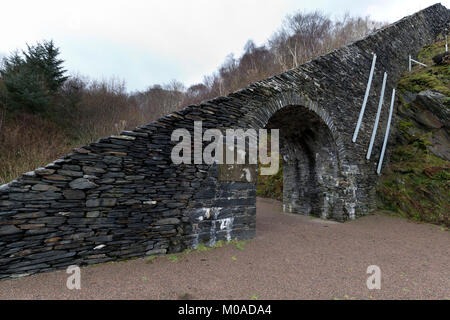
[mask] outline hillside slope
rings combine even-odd
[[[450,108],[450,58],[448,53],[433,61],[433,57],[445,51],[445,41],[438,41],[432,45],[424,47],[418,56],[418,60],[424,63],[429,67],[416,66],[411,72],[407,72],[398,84],[398,104],[397,113],[398,119],[396,127],[392,136],[391,155],[390,159],[377,186],[377,191],[380,208],[390,210],[400,215],[416,221],[422,221],[450,226],[450,138],[449,130]]]

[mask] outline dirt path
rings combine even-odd
[[[149,261],[144,258],[123,262],[117,262],[81,268],[81,290],[68,290],[66,286],[67,274],[63,271],[35,275],[14,280],[0,281],[0,299],[225,299],[380,299],[450,299],[450,233],[433,225],[417,224],[398,218],[376,214],[345,223],[327,222],[302,216],[280,213],[280,203],[270,200],[258,199],[257,226],[257,237],[242,246],[231,244],[205,251],[179,255],[171,260],[166,256]],[[366,272],[368,265],[379,265],[382,274],[381,290],[367,290],[366,281],[369,276]]]

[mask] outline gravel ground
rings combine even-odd
[[[65,270],[34,275],[13,280],[0,280],[0,299],[251,299],[450,299],[450,233],[434,225],[413,223],[402,219],[385,215],[381,212],[346,223],[319,220],[297,215],[280,213],[281,203],[271,200],[258,198],[257,223],[257,237],[241,245],[229,244],[206,251],[178,254],[176,259],[171,256],[164,256],[151,260],[143,258],[122,262],[109,263],[81,268],[81,290],[69,290],[66,286],[67,275]],[[380,290],[369,290],[365,283],[369,276],[366,272],[368,265],[378,265],[381,269],[382,278]]]

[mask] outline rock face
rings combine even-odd
[[[415,119],[416,121],[424,126],[429,129],[438,129],[442,127],[443,127],[443,123],[431,112],[429,110],[425,110],[420,112],[419,112],[415,115]]]
[[[414,104],[419,105],[423,109],[427,110],[437,121],[441,122],[439,128],[443,126],[449,127],[450,123],[450,105],[446,104],[446,100],[448,100],[448,97],[441,93],[429,90],[418,93],[414,101]]]
[[[448,128],[446,129],[442,129],[438,130],[432,134],[431,141],[432,145],[427,147],[429,150],[438,157],[439,157],[448,161],[450,161],[450,137],[448,132]]]
[[[450,52],[446,52],[438,54],[435,56],[433,58],[434,63],[438,64],[439,65],[450,65]]]
[[[365,155],[373,124],[384,70],[389,73],[387,92],[392,89],[407,66],[408,55],[419,51],[425,43],[432,41],[449,19],[449,11],[441,5],[434,5],[350,45],[334,51],[297,68],[251,85],[226,97],[221,97],[172,113],[152,123],[98,141],[78,149],[66,156],[0,187],[0,278],[58,269],[74,264],[91,264],[123,258],[180,251],[204,241],[212,244],[218,240],[254,238],[256,230],[256,188],[254,179],[232,179],[218,173],[227,171],[227,166],[196,164],[175,165],[169,156],[176,142],[170,141],[173,130],[183,128],[193,134],[193,120],[203,121],[203,128],[280,128],[281,152],[285,160],[286,193],[284,205],[286,211],[311,214],[341,221],[365,214],[375,206],[376,156],[366,162]],[[363,98],[372,59],[372,52],[377,53],[377,67],[363,123],[356,144],[351,139]],[[377,134],[373,154],[378,156],[382,143],[382,134]],[[385,127],[387,117],[386,106],[380,121],[380,129]]]
[[[407,101],[409,108],[406,110],[404,105],[399,108],[400,118],[405,121],[414,121],[418,124],[409,130],[410,136],[417,136],[427,134],[430,136],[426,139],[431,143],[426,148],[440,158],[450,161],[450,138],[449,133],[450,107],[448,104],[449,97],[441,93],[430,90],[425,90],[415,94],[406,91],[402,94],[405,101]]]

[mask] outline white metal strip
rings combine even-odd
[[[376,61],[376,54],[373,54],[373,59],[371,68],[364,98],[357,123],[352,140],[353,142],[357,142],[356,141],[362,121],[370,90]]]
[[[381,169],[383,161],[389,135],[390,127],[393,111],[394,102],[395,98],[395,94],[396,90],[394,89],[393,88],[392,94],[390,107],[388,120],[385,135],[381,153],[380,158],[378,163],[377,172],[378,176],[381,172]]]
[[[418,61],[417,61],[413,59],[411,59],[411,61],[417,64],[422,65],[422,66],[427,67],[427,65]]]
[[[371,154],[376,134],[380,116],[383,103],[385,89],[387,77],[387,73],[385,72],[384,74],[382,88],[379,102],[378,109],[374,125],[370,142],[368,150],[366,157],[369,161]]]

